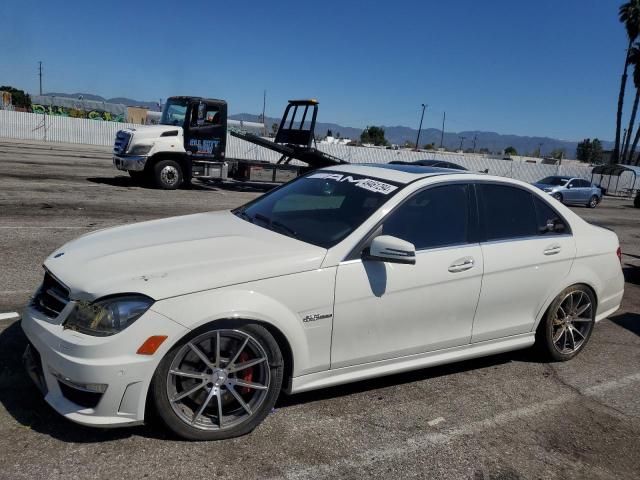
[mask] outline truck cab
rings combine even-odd
[[[163,189],[174,189],[185,183],[189,183],[193,176],[201,176],[208,161],[220,166],[225,157],[227,130],[227,103],[223,100],[184,96],[176,96],[168,99],[163,109],[160,125],[125,129],[117,133],[113,151],[113,163],[117,169],[128,172],[134,180],[152,183]]]

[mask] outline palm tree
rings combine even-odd
[[[629,62],[634,68],[633,76],[632,76],[634,85],[636,89],[636,93],[627,130],[626,140],[624,143],[622,155],[620,158],[620,163],[630,163],[634,152],[636,144],[635,143],[630,155],[628,157],[629,146],[634,126],[636,115],[640,100],[640,44],[636,43],[631,49],[629,56]]]
[[[621,82],[618,103],[616,122],[616,129],[615,144],[612,159],[613,164],[619,160],[620,147],[620,135],[622,120],[622,112],[627,79],[627,73],[630,62],[630,55],[633,43],[637,38],[640,33],[640,0],[630,0],[619,7],[619,19],[625,26],[628,38],[628,46],[626,54],[624,67]]]

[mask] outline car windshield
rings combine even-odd
[[[543,179],[538,182],[538,183],[542,184],[558,186],[563,186],[571,179],[563,177],[557,177],[551,176]]]
[[[293,181],[233,211],[239,217],[254,224],[323,248],[330,248],[346,237],[395,194],[400,190],[400,185],[390,181],[353,174],[345,174],[327,171],[318,171]]]
[[[166,103],[163,110],[160,124],[164,125],[179,126],[183,126],[187,108],[187,101],[185,100],[169,99]]]

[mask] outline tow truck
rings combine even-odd
[[[176,96],[168,99],[164,107],[159,125],[125,129],[117,132],[113,150],[113,163],[117,169],[128,172],[135,181],[152,185],[164,189],[174,189],[190,184],[192,179],[223,182],[284,183],[307,171],[322,167],[347,163],[343,160],[325,153],[312,147],[318,107],[317,100],[289,100],[273,141],[250,131],[260,124],[234,121],[227,118],[227,104],[224,100],[185,96]],[[276,164],[268,161],[226,158],[227,132],[233,136],[281,154]],[[297,160],[303,164],[293,164],[291,160]]]

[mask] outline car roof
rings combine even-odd
[[[378,164],[369,163],[365,164],[345,164],[337,166],[327,167],[324,169],[336,172],[350,173],[384,179],[398,183],[406,184],[422,178],[444,175],[470,175],[467,171],[436,167],[431,167],[407,164]],[[485,175],[477,175],[481,178],[485,178]]]

